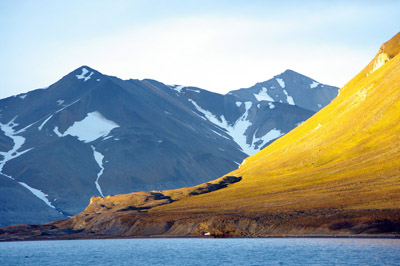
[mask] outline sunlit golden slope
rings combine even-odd
[[[340,90],[340,94],[333,102],[300,126],[255,155],[248,158],[240,168],[228,174],[242,177],[242,181],[231,185],[226,188],[206,194],[185,198],[173,203],[155,208],[148,212],[194,212],[198,211],[225,212],[245,212],[281,210],[293,210],[329,208],[350,209],[396,209],[400,208],[400,55],[400,33],[385,43],[370,64]],[[169,195],[168,191],[163,193]]]

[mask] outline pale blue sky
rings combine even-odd
[[[144,0],[140,1],[114,0],[110,1],[92,0],[80,1],[64,0],[2,0],[0,4],[0,98],[48,86],[81,65],[87,65],[103,73],[124,78],[152,78],[168,84],[192,85],[224,94],[230,90],[249,86],[268,79],[290,68],[326,84],[342,86],[365,66],[377,52],[381,44],[400,31],[400,1],[243,1],[227,1],[223,0],[205,1],[176,0],[168,1]]]

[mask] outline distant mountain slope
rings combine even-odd
[[[291,70],[287,70],[271,79],[257,84],[251,87],[230,92],[224,96],[220,95],[211,101],[205,97],[205,91],[195,88],[191,88],[179,87],[179,92],[185,95],[194,106],[199,114],[217,126],[225,130],[247,155],[252,155],[266,146],[279,137],[285,134],[304,121],[329,103],[337,96],[338,88],[318,83],[314,80]],[[197,91],[203,93],[193,93]]]
[[[256,152],[313,115],[314,111],[276,99],[272,102],[268,99],[242,98],[234,92],[224,95],[209,92],[198,88],[164,84],[153,80],[123,80],[102,74],[86,65],[75,70],[47,88],[0,100],[0,173],[9,178],[14,191],[5,190],[6,195],[10,200],[0,206],[0,224],[6,225],[12,222],[27,223],[33,221],[47,221],[56,214],[61,218],[75,214],[83,210],[91,196],[103,196],[145,190],[163,190],[195,185],[208,181],[236,168],[245,157]],[[27,212],[24,218],[25,207],[20,209],[20,220],[8,217],[12,200],[17,194],[20,201],[29,201],[32,195],[43,203],[31,209],[38,209],[36,213],[47,213],[42,219]],[[314,81],[290,70],[291,76],[281,76],[287,84],[299,82],[298,88],[292,87],[293,96],[309,90]],[[332,98],[336,95],[337,88],[327,86]],[[314,95],[321,94],[316,86]],[[14,205],[14,212],[18,213],[18,207]]]

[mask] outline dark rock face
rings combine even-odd
[[[73,215],[82,211],[87,205],[90,197],[127,193],[138,191],[163,190],[196,185],[219,177],[236,168],[244,158],[258,151],[311,116],[336,96],[337,88],[320,84],[316,85],[314,81],[293,71],[287,71],[271,80],[256,85],[248,89],[243,89],[222,95],[206,91],[198,88],[164,84],[153,80],[123,80],[103,74],[86,66],[77,69],[46,89],[42,89],[0,100],[0,187],[2,191],[0,209],[0,225],[23,223],[40,223]]]
[[[28,190],[17,182],[3,175],[0,175],[0,212],[1,216],[0,223],[0,227],[12,224],[18,224],[22,221],[31,221],[31,223],[41,223],[45,220],[52,221],[50,220],[62,219],[64,216],[55,210],[47,206],[43,201],[39,199]]]

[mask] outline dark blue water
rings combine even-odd
[[[0,265],[176,265],[180,266],[187,265],[319,265],[400,265],[400,240],[392,239],[325,239],[280,238],[276,239],[134,239],[112,240],[79,240],[57,241],[7,242],[0,243]]]

